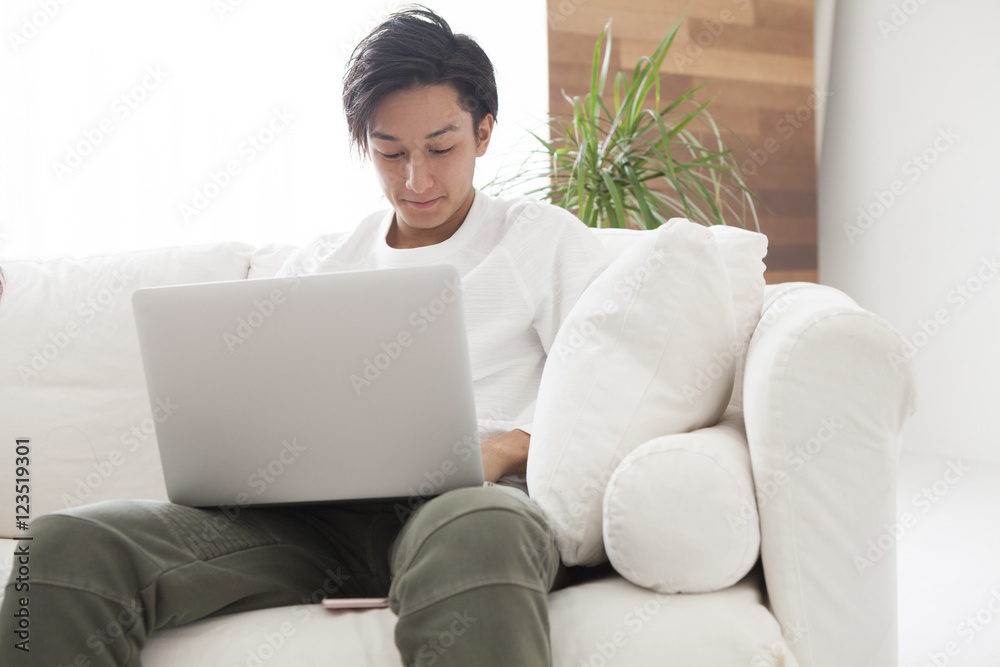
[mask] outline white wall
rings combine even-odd
[[[819,186],[819,281],[842,289],[867,308],[884,317],[915,345],[913,359],[918,379],[918,411],[905,430],[904,449],[1000,461],[1000,303],[1000,276],[995,261],[1000,258],[1000,211],[996,197],[1000,180],[1000,40],[1000,1],[985,0],[837,0],[830,86],[833,95],[826,112]]]
[[[356,0],[349,3],[324,0],[172,0],[166,3],[125,0],[2,0],[0,10],[0,257],[94,253],[223,240],[301,243],[320,233],[352,227],[364,214],[384,205],[369,166],[348,155],[347,132],[340,101],[343,67],[355,43],[391,11],[404,5],[401,0]],[[523,127],[539,128],[548,109],[546,13],[544,0],[511,0],[489,10],[461,0],[426,0],[456,31],[475,35],[495,63],[500,91],[499,120],[489,154],[479,162],[476,185],[486,184],[503,163],[521,163],[511,149],[524,139]],[[223,173],[231,161],[239,170],[234,177]],[[259,151],[247,139],[260,134]],[[185,204],[197,212],[185,216],[180,207]],[[275,116],[275,110],[292,117],[286,122]]]

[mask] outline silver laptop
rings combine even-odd
[[[459,277],[454,266],[418,267],[148,288],[135,291],[133,306],[168,497],[172,502],[193,506],[272,504],[429,497],[456,488],[484,484]]]

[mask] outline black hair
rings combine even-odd
[[[463,34],[454,34],[446,21],[431,10],[418,4],[390,15],[356,46],[348,63],[344,78],[343,103],[352,142],[362,155],[367,154],[369,126],[378,104],[387,96],[395,92],[424,86],[446,84],[457,90],[461,107],[472,115],[473,130],[477,131],[483,118],[488,114],[497,117],[498,98],[493,64],[475,39]]]

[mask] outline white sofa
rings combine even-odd
[[[727,519],[759,524],[761,560],[744,578],[722,590],[693,594],[659,594],[611,572],[550,594],[554,663],[562,667],[669,664],[754,667],[800,665],[804,667],[892,666],[896,664],[895,492],[899,434],[913,407],[914,381],[899,337],[887,324],[835,289],[806,282],[768,286],[739,377],[742,397],[726,414],[744,427],[758,502],[735,507]],[[16,438],[31,440],[31,516],[86,502],[115,498],[165,498],[154,432],[131,316],[130,293],[140,286],[263,277],[275,272],[290,248],[232,243],[167,249],[81,259],[0,262],[6,278],[0,305],[0,453],[0,569],[6,580],[16,542],[13,452]],[[231,615],[155,632],[143,654],[144,664],[154,666],[400,665],[393,638],[394,615],[388,610],[327,612],[306,598],[301,605]],[[637,236],[603,231],[597,233],[617,253]]]

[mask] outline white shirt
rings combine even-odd
[[[393,210],[378,212],[364,218],[352,232],[324,235],[296,251],[280,269],[278,276],[449,263],[457,268],[461,281],[480,438],[484,439],[517,428],[530,434],[534,407],[544,362],[561,324],[588,284],[607,267],[611,257],[593,233],[573,215],[563,209],[528,198],[495,199],[477,190],[467,218],[449,239],[434,245],[405,249],[390,248],[385,239],[393,219]],[[525,489],[523,475],[503,479]]]

